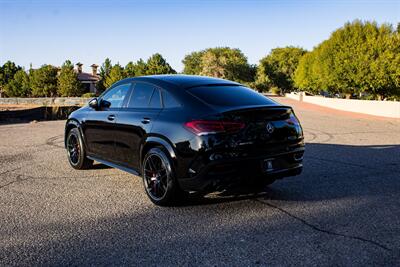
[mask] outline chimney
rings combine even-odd
[[[76,64],[78,73],[82,73],[82,66],[83,64],[79,62]]]
[[[98,65],[94,64],[91,65],[92,70],[92,74],[93,76],[97,76],[97,71]]]

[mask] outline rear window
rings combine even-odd
[[[267,105],[275,103],[264,96],[256,92],[251,89],[241,86],[206,86],[204,87],[196,87],[188,89],[191,94],[197,97],[208,104],[212,105],[221,106],[235,106],[258,105]]]
[[[163,99],[164,107],[167,108],[176,108],[181,106],[177,100],[169,93],[166,91],[164,91],[163,94],[164,98]]]

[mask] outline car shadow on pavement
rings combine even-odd
[[[110,169],[113,168],[104,164],[99,163],[95,163],[90,169],[96,170],[105,169]]]
[[[384,193],[398,193],[397,191],[400,186],[400,179],[398,179],[398,175],[400,168],[400,145],[386,145],[364,146],[330,144],[314,143],[306,144],[306,152],[304,158],[304,168],[302,174],[294,177],[287,177],[277,181],[271,185],[257,191],[252,188],[239,188],[232,190],[212,194],[205,197],[201,196],[193,197],[184,205],[200,205],[217,204],[222,202],[237,201],[248,199],[261,198],[274,200],[295,201],[318,201],[349,197],[359,197],[377,195]]]

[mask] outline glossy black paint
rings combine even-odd
[[[171,157],[176,178],[182,189],[190,191],[202,190],[210,187],[214,188],[221,183],[227,183],[239,174],[246,176],[269,176],[279,178],[300,173],[302,168],[302,157],[304,150],[304,143],[301,125],[290,123],[290,116],[295,117],[292,108],[281,105],[264,96],[263,105],[241,105],[227,106],[210,104],[191,92],[191,88],[225,88],[229,86],[235,88],[242,85],[230,81],[206,77],[179,75],[158,75],[124,79],[115,84],[97,99],[98,107],[86,106],[72,113],[66,123],[66,132],[75,127],[79,129],[82,135],[87,156],[109,165],[134,173],[140,173],[142,160],[148,150],[153,147],[161,147]],[[161,93],[162,102],[165,101],[166,94],[170,94],[180,105],[169,107],[162,104],[160,108],[128,108],[128,103],[140,84],[150,85]],[[185,123],[194,120],[241,121],[246,126],[238,132],[197,135],[185,127]],[[121,107],[106,106],[102,105],[104,95],[112,89],[125,84],[129,84],[129,89]],[[263,173],[263,160],[273,158],[277,167],[271,172]],[[267,122],[275,128],[271,134],[266,131]],[[216,91],[209,90],[211,95]]]

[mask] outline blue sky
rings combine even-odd
[[[181,61],[185,55],[193,51],[215,46],[227,46],[241,49],[248,58],[250,63],[255,64],[273,48],[290,45],[311,49],[329,36],[331,32],[345,23],[354,19],[369,20],[396,25],[400,20],[400,1],[354,1],[298,1],[224,0],[126,1],[118,0],[112,1],[56,0],[50,1],[0,0],[0,65],[7,60],[11,60],[22,66],[29,67],[30,62],[36,68],[43,64],[61,65],[67,59],[82,62],[87,71],[92,63],[101,64],[107,56],[115,63],[125,64],[142,58],[146,59],[155,52],[160,52],[177,71],[181,71],[183,67]]]

